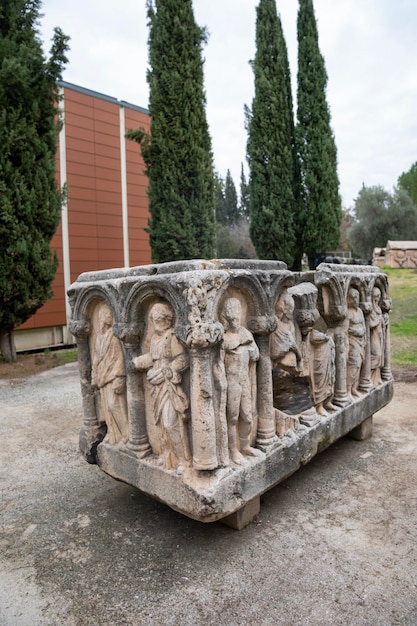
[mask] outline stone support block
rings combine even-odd
[[[241,508],[221,520],[224,524],[235,530],[241,530],[256,520],[260,512],[260,496],[256,496]]]
[[[349,438],[359,441],[363,441],[372,437],[373,427],[373,416],[369,416],[366,420],[363,421],[360,425],[355,428],[348,434]]]

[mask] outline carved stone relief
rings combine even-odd
[[[277,320],[277,326],[271,337],[271,359],[274,367],[278,367],[283,370],[293,374],[299,375],[302,370],[302,359],[301,352],[296,339],[294,319],[294,301],[292,296],[288,293],[288,289],[284,289],[278,299],[275,309]]]
[[[297,341],[296,330],[294,320],[294,299],[285,287],[280,294],[275,307],[275,313],[277,320],[276,328],[271,336],[271,360],[273,368],[274,396],[282,406],[275,406],[275,418],[277,435],[281,437],[288,432],[296,431],[300,425],[299,418],[302,408],[300,401],[300,395],[303,391],[302,385],[298,379],[302,376],[304,367],[301,353],[300,334]],[[296,405],[296,414],[290,412]]]
[[[371,371],[371,377],[373,385],[376,386],[382,384],[381,369],[384,364],[384,347],[385,341],[384,337],[385,331],[384,317],[381,308],[381,291],[378,287],[374,287],[372,291],[372,310],[369,316],[370,336]]]
[[[230,458],[235,464],[240,465],[246,463],[244,456],[260,456],[261,452],[251,445],[253,437],[254,406],[256,408],[256,363],[259,358],[259,350],[251,332],[242,325],[242,308],[240,300],[234,297],[225,299],[220,318],[221,322],[224,328],[224,335],[222,349],[226,382],[226,412],[228,439],[228,446]]]
[[[358,426],[387,402],[393,389],[389,358],[389,312],[391,307],[386,279],[376,268],[326,267],[319,276],[311,272],[290,274],[284,266],[263,262],[213,262],[185,261],[138,276],[135,268],[85,275],[71,287],[72,325],[79,347],[81,389],[83,397],[84,424],[79,443],[88,461],[97,463],[110,474],[135,485],[193,518],[209,521],[223,517],[274,485],[312,457],[316,452]]]
[[[91,385],[95,393],[96,412],[98,417],[98,421],[106,423],[107,429],[105,440],[112,444],[122,441],[126,442],[128,438],[128,426],[126,392],[126,376],[124,366],[123,352],[118,339],[114,336],[113,331],[114,318],[110,307],[104,302],[98,302],[94,308],[92,316],[92,331],[90,337],[91,371]]]
[[[310,283],[303,283],[295,287],[290,288],[289,291],[296,301],[296,317],[302,337],[301,349],[305,372],[309,377],[312,400],[316,411],[319,415],[327,415],[327,411],[336,410],[331,401],[334,393],[335,371],[335,347],[333,339],[327,330],[327,325],[317,309],[317,288]]]
[[[189,365],[189,358],[185,348],[176,337],[174,327],[175,316],[173,310],[168,303],[159,302],[153,305],[149,313],[149,326],[148,330],[149,346],[149,351],[133,359],[135,367],[140,371],[144,373],[146,390],[146,411],[148,424],[155,427],[160,436],[160,441],[156,451],[160,456],[160,462],[167,468],[179,468],[190,465],[191,457],[188,428],[189,415],[189,398],[183,386],[183,376]]]
[[[355,287],[350,287],[348,293],[348,310],[347,314],[348,324],[348,336],[349,344],[347,366],[347,389],[350,399],[360,396],[359,387],[361,369],[365,356],[366,332],[366,327],[364,315],[359,306],[360,298],[359,292]]]

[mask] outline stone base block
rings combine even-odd
[[[370,416],[348,434],[349,438],[359,441],[362,441],[372,437],[373,425],[373,416]]]
[[[360,398],[351,404],[320,417],[319,421],[312,426],[301,425],[297,431],[288,431],[287,435],[276,439],[261,456],[254,457],[244,466],[219,468],[212,471],[200,471],[190,467],[179,470],[168,470],[158,465],[158,458],[152,455],[141,459],[132,451],[121,444],[114,446],[104,441],[97,446],[97,462],[101,469],[113,477],[134,486],[188,517],[204,522],[210,522],[226,518],[226,523],[235,528],[242,528],[254,518],[258,511],[259,496],[284,480],[322,451],[343,436],[356,432],[369,433],[373,415],[391,400],[393,392],[393,382],[389,381]]]
[[[241,530],[254,521],[255,521],[260,511],[260,496],[256,496],[243,507],[232,514],[219,521],[235,530]]]

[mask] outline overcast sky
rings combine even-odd
[[[417,159],[417,0],[313,0],[319,33],[319,43],[329,77],[327,95],[338,152],[338,169],[343,206],[351,207],[363,183],[368,186],[381,184],[391,192],[401,173],[408,170]],[[146,108],[148,104],[148,86],[146,80],[148,33],[145,0],[43,0],[42,34],[48,49],[54,26],[60,26],[71,38],[69,60],[62,79],[75,84]],[[239,193],[241,162],[246,166],[246,132],[244,128],[244,104],[251,105],[253,94],[253,73],[248,63],[255,55],[255,28],[257,0],[193,0],[194,12],[198,25],[207,27],[210,37],[204,50],[207,111],[216,169],[224,177],[229,168]],[[296,24],[298,0],[276,0],[288,49],[295,97],[297,66]]]

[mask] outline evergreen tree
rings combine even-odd
[[[202,46],[206,39],[205,31],[195,24],[191,0],[147,0],[147,7],[150,31],[149,38],[149,58],[150,68],[147,75],[150,91],[151,132],[149,137],[141,130],[131,131],[126,135],[140,143],[149,179],[148,189],[150,216],[148,229],[154,263],[191,258],[212,257],[215,249],[215,210],[213,158],[205,111],[205,94],[203,88],[203,71]]]
[[[227,219],[227,223],[231,226],[237,222],[240,216],[239,214],[238,201],[236,189],[230,170],[228,168],[226,175],[224,187],[224,193],[226,208]]]
[[[231,226],[238,221],[240,216],[239,213],[238,202],[236,189],[230,170],[227,170],[226,178],[223,180],[219,174],[215,173],[215,188],[216,210],[216,219],[217,223],[227,226]]]
[[[348,229],[348,239],[355,254],[370,261],[375,247],[385,247],[388,240],[410,240],[417,239],[417,208],[407,192],[399,187],[394,189],[392,194],[380,186],[369,187],[363,186],[355,200],[353,225]]]
[[[218,224],[227,225],[227,216],[225,196],[225,185],[224,181],[219,174],[215,171],[214,178],[214,185],[215,207],[216,221]]]
[[[337,152],[331,125],[330,113],[326,98],[327,76],[324,60],[319,49],[317,27],[312,0],[299,0],[298,23],[297,21],[298,36],[297,141],[300,158],[303,210],[300,215],[303,235],[303,250],[309,256],[310,267],[316,253],[337,247],[340,235],[339,227],[342,217],[337,170]]]
[[[241,164],[240,187],[240,194],[239,211],[241,218],[248,222],[249,222],[249,186],[246,180],[244,170],[243,163]]]
[[[224,181],[217,173],[215,185],[217,230],[216,232],[217,248],[217,258],[256,258],[256,252],[250,239],[249,232],[249,225],[247,217],[242,214],[241,208],[238,204],[237,191],[229,169]],[[242,168],[243,181],[244,176]]]
[[[296,206],[295,179],[294,123],[288,57],[280,18],[277,13],[275,0],[260,0],[257,10],[256,27],[256,54],[252,65],[254,72],[255,92],[251,112],[246,108],[246,120],[248,133],[247,148],[247,159],[250,171],[249,178],[250,232],[253,243],[260,258],[284,260],[289,265],[293,264],[296,252],[295,221]]]
[[[408,171],[401,174],[398,179],[398,186],[407,192],[411,198],[417,208],[417,162],[415,162]]]
[[[56,106],[59,98],[57,84],[67,59],[68,39],[59,28],[55,30],[49,58],[44,55],[39,34],[41,0],[2,0],[0,7],[0,348],[6,361],[16,360],[13,329],[27,320],[52,296],[51,287],[58,262],[50,247],[50,242],[59,223],[62,197],[58,190],[55,175],[55,163],[57,140]]]

